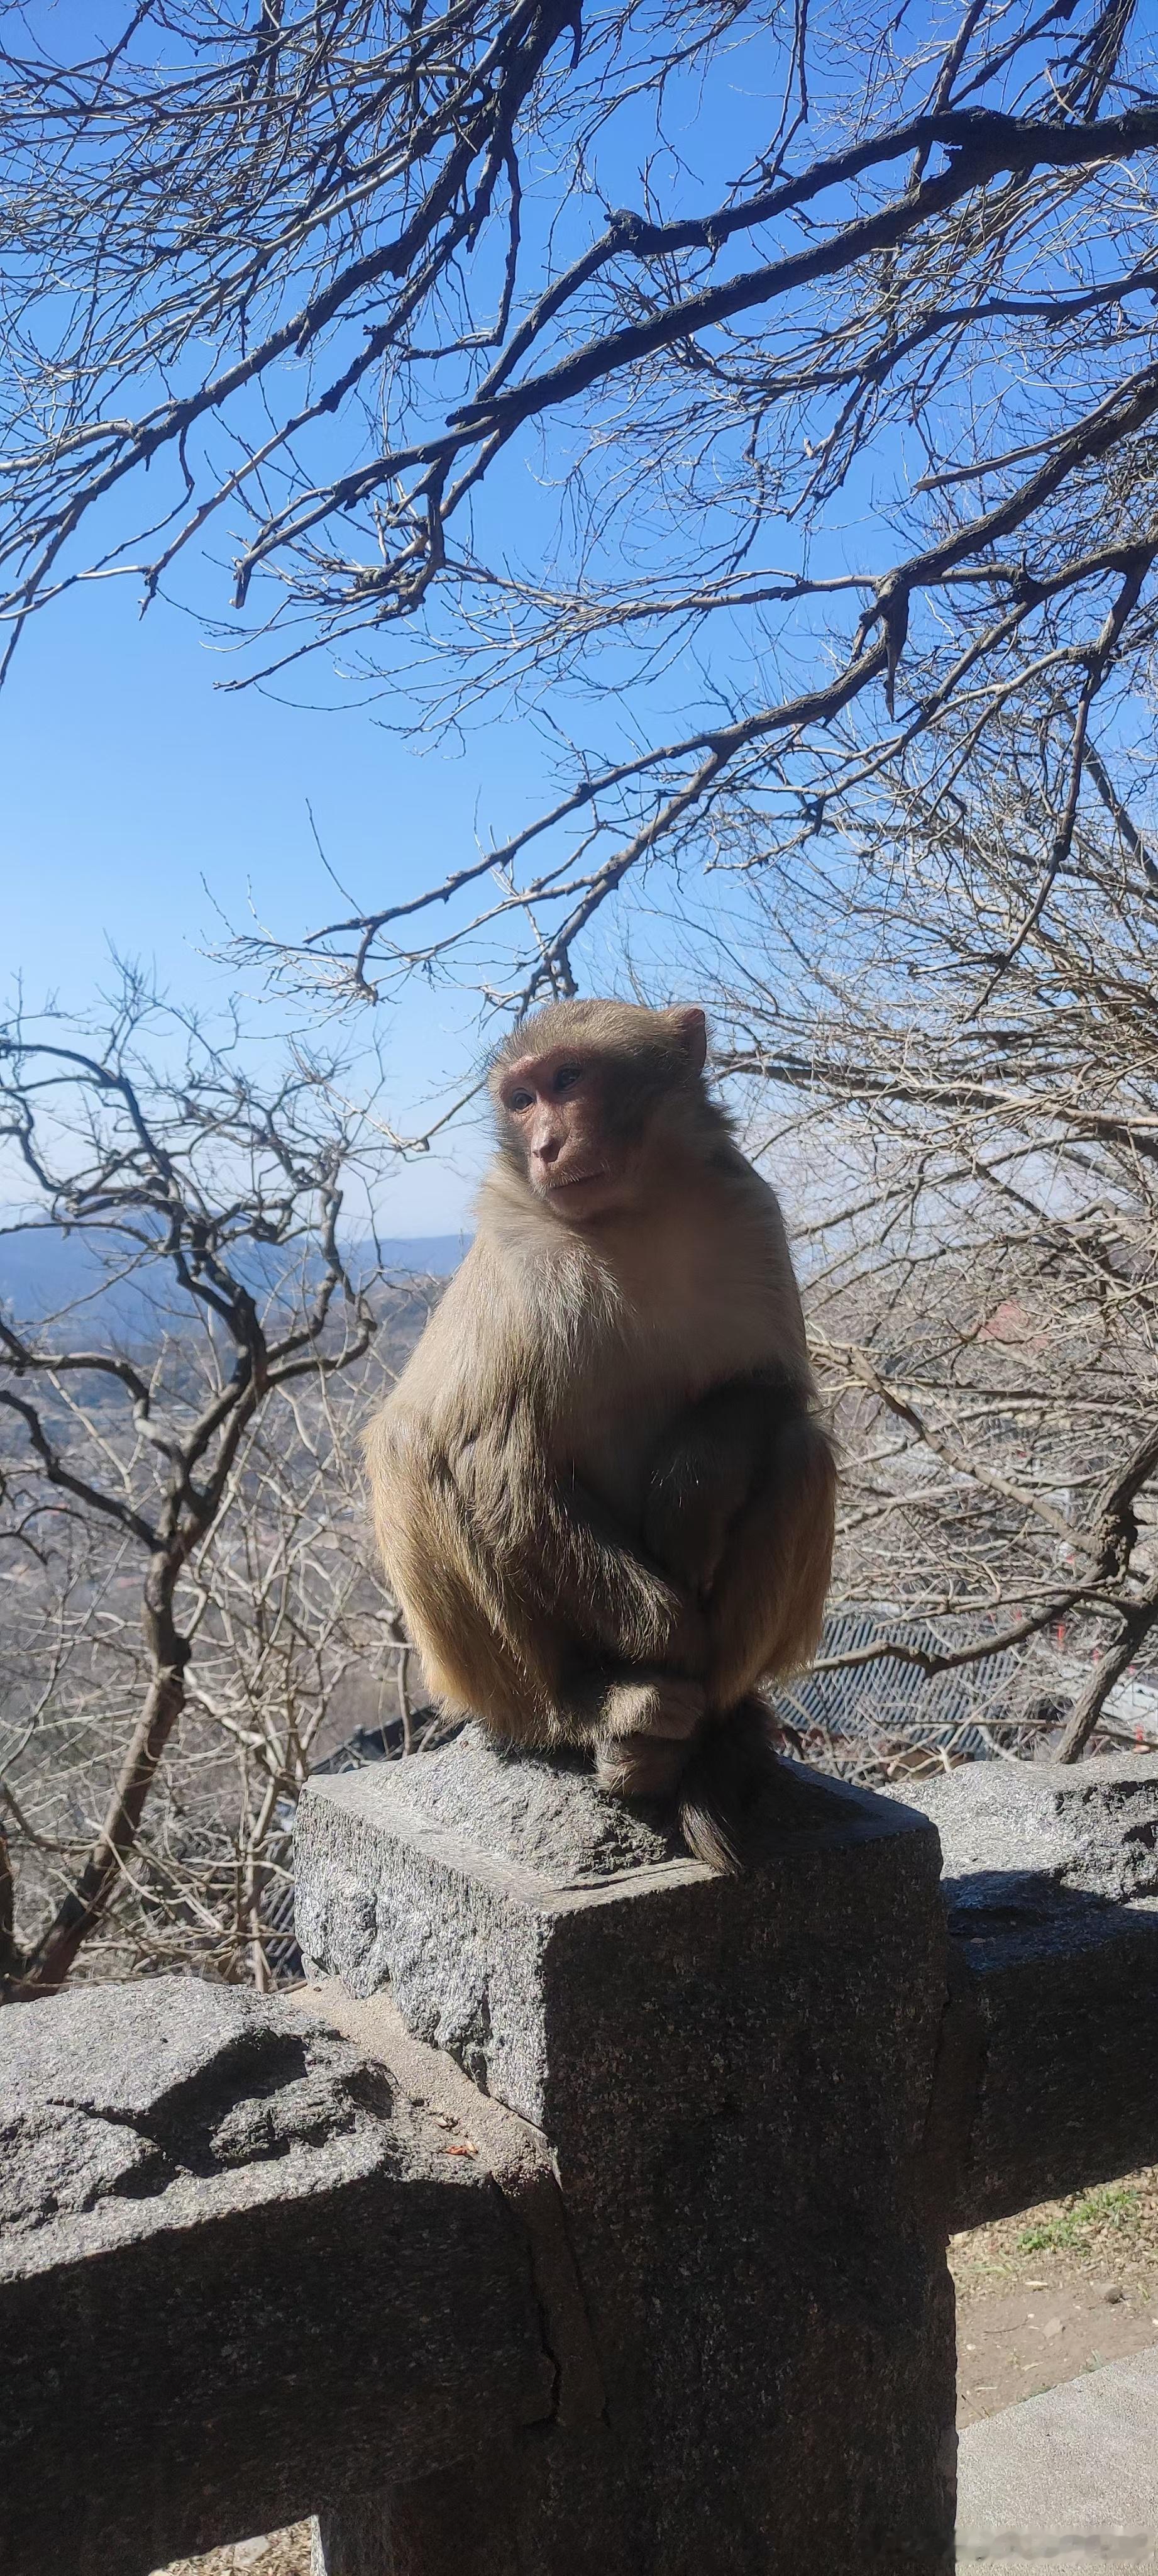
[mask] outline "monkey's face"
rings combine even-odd
[[[600,1051],[561,1047],[520,1057],[505,1067],[497,1095],[509,1141],[518,1149],[532,1190],[565,1221],[583,1225],[627,1205],[635,1194],[639,1139],[614,1113],[613,1069]]]
[[[505,1152],[517,1163],[537,1197],[561,1220],[581,1227],[622,1212],[646,1213],[650,1181],[682,1141],[685,1150],[705,1098],[701,1076],[707,1048],[704,1014],[697,1006],[660,1011],[621,1002],[568,999],[548,1004],[509,1039],[493,1065],[490,1080]]]

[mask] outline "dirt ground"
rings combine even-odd
[[[952,2239],[949,2256],[957,2287],[959,2423],[964,2425],[1090,2370],[1158,2343],[1158,2167],[1151,2168]]]
[[[1158,2342],[1158,2166],[952,2239],[949,2253],[957,2291],[960,2425],[965,2425],[1019,2400]],[[309,2524],[301,2524],[176,2564],[160,2576],[310,2576]]]

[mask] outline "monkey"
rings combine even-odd
[[[821,1420],[783,1218],[775,1194],[738,1148],[729,1116],[708,1089],[704,1010],[562,998],[523,1020],[493,1054],[488,1077],[499,1146],[480,1193],[474,1240],[366,1438],[371,1494],[382,1561],[433,1690],[447,1714],[471,1714],[512,1746],[588,1748],[601,1787],[617,1796],[677,1800],[686,1848],[718,1871],[741,1867],[742,1814],[772,1766],[768,1713],[756,1686],[798,1670],[815,1652],[831,1567],[836,1476],[832,1446]]]

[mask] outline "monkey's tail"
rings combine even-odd
[[[766,1813],[778,1770],[775,1724],[766,1705],[753,1693],[723,1718],[707,1725],[695,1741],[679,1787],[679,1825],[690,1856],[719,1874],[741,1875],[749,1863],[761,1815]]]

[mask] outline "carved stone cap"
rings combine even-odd
[[[631,1807],[601,1789],[582,1754],[540,1753],[499,1744],[479,1725],[471,1724],[446,1743],[427,1750],[420,1757],[361,1775],[376,1796],[385,1790],[397,1827],[441,1832],[491,1858],[542,1879],[556,1889],[580,1887],[651,1867],[691,1867],[673,1818],[638,1802]]]

